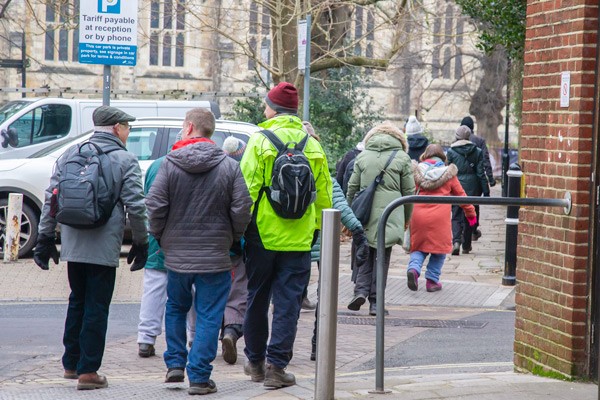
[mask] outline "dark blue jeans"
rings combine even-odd
[[[101,365],[105,346],[109,309],[115,284],[116,268],[86,263],[67,262],[69,284],[71,289],[63,339],[65,350],[62,360],[64,369],[76,370],[78,374],[90,373],[98,371]]]
[[[303,292],[309,280],[311,263],[310,251],[302,252],[283,252],[266,250],[262,246],[246,242],[246,270],[248,277],[248,301],[243,330],[246,344],[245,353],[248,359],[254,363],[261,362],[266,358],[269,363],[281,368],[285,368],[289,362],[295,339]],[[274,306],[270,340],[267,347],[267,341],[269,337],[268,313],[271,300]]]
[[[165,320],[165,329],[167,348],[164,354],[165,365],[169,368],[186,368],[189,381],[193,383],[206,383],[210,377],[212,370],[212,361],[216,358],[219,334],[226,304],[231,285],[231,272],[227,271],[215,273],[200,274],[196,273],[179,273],[168,270],[167,297]],[[188,355],[186,344],[186,316],[192,305],[192,299],[196,313],[196,329],[192,347]],[[192,284],[195,288],[195,296],[192,298]]]

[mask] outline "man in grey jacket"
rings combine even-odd
[[[77,389],[100,389],[108,386],[106,378],[97,374],[101,365],[105,344],[109,308],[114,288],[125,224],[125,215],[129,217],[133,239],[133,243],[127,262],[135,261],[130,270],[142,269],[147,259],[148,239],[146,224],[146,215],[140,167],[135,156],[126,151],[125,144],[130,132],[128,122],[136,119],[114,107],[102,106],[93,111],[95,131],[89,141],[103,150],[109,159],[115,188],[120,188],[116,203],[109,219],[104,225],[89,229],[76,228],[65,224],[61,224],[61,259],[67,262],[69,284],[71,289],[63,339],[65,350],[62,360],[65,379],[78,379]],[[57,161],[46,195],[39,226],[39,234],[34,253],[34,259],[37,265],[44,270],[48,270],[50,257],[58,264],[58,252],[55,245],[55,234],[57,222],[53,215],[56,199],[53,195],[66,169],[66,163],[79,149],[79,144],[69,148]]]
[[[167,300],[165,322],[167,349],[163,355],[167,368],[166,382],[183,382],[185,369],[190,383],[189,394],[209,394],[217,391],[216,385],[210,378],[212,367],[211,363],[216,357],[219,333],[231,284],[231,273],[232,265],[229,251],[233,244],[240,240],[250,220],[251,199],[238,163],[229,157],[210,139],[215,127],[214,115],[208,110],[199,108],[188,111],[183,124],[182,140],[176,143],[162,164],[146,199],[149,215],[150,231],[159,243],[164,253],[167,272]],[[186,315],[192,305],[192,298],[197,316],[195,336],[189,354],[186,348]],[[192,296],[192,284],[196,293]]]

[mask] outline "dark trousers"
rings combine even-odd
[[[249,361],[254,363],[261,362],[266,358],[269,363],[281,368],[285,368],[289,362],[295,339],[303,292],[308,283],[310,275],[310,251],[302,252],[283,252],[266,250],[261,246],[247,241],[246,248],[246,272],[248,276],[248,298],[243,330],[246,344],[245,353]],[[268,313],[271,300],[274,307],[270,339],[267,346],[269,336]]]
[[[464,213],[464,210],[459,206],[452,206],[452,231],[453,243],[461,243],[463,249],[472,249],[472,234],[474,231],[474,227],[469,226],[469,224]]]
[[[376,285],[377,279],[376,269],[377,251],[375,248],[369,247],[369,253],[366,262],[359,268],[354,291],[355,295],[361,294],[367,297],[370,303],[376,303]],[[385,249],[384,274],[383,281],[384,279],[384,287],[386,285],[392,247],[390,247]]]
[[[67,262],[68,278],[71,291],[65,324],[65,329],[63,339],[65,350],[62,360],[64,368],[70,370],[76,370],[78,374],[90,373],[98,371],[101,365],[105,346],[109,309],[115,284],[116,268],[93,264],[73,262]]]

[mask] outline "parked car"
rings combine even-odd
[[[37,230],[42,207],[44,202],[45,190],[47,189],[55,162],[69,146],[86,141],[93,133],[88,133],[73,139],[67,143],[60,143],[49,146],[27,158],[4,160],[0,160],[0,253],[3,252],[4,245],[9,193],[23,193],[23,202],[21,220],[21,228],[19,257],[26,255],[32,250],[37,240]],[[144,176],[147,169],[154,160],[166,154],[178,137],[182,127],[183,118],[140,118],[130,124],[131,130],[126,148],[137,156]],[[217,120],[215,132],[212,139],[220,147],[227,136],[233,136],[247,142],[251,134],[261,129],[255,125],[247,123],[224,120]]]

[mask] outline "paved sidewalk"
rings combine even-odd
[[[335,393],[337,399],[510,399],[597,399],[598,390],[595,384],[564,382],[513,372],[512,362],[481,362],[465,364],[425,365],[385,369],[385,387],[392,392],[387,395],[369,393],[375,386],[375,372],[372,368],[375,355],[375,332],[374,317],[369,317],[365,306],[360,312],[349,312],[345,306],[352,296],[349,262],[349,242],[344,242],[341,249]],[[504,220],[506,213],[504,207],[482,206],[482,236],[469,255],[449,256],[444,267],[442,277],[444,288],[441,292],[427,293],[422,288],[416,293],[406,289],[405,267],[409,257],[397,245],[394,249],[389,277],[386,306],[390,311],[386,326],[385,349],[414,345],[410,339],[434,326],[469,327],[470,317],[490,309],[514,309],[514,289],[501,286],[504,245]],[[62,379],[61,354],[42,355],[11,376],[0,376],[0,399],[172,399],[187,398],[187,384],[164,384],[165,366],[161,356],[165,349],[164,337],[157,339],[157,357],[141,360],[137,355],[136,335],[108,343],[101,372],[109,378],[109,388],[85,393],[75,390],[76,382]],[[314,312],[301,312],[293,359],[288,368],[297,378],[297,386],[273,391],[265,390],[261,384],[251,382],[242,370],[243,340],[238,341],[239,361],[233,366],[226,364],[218,354],[214,364],[213,378],[218,385],[218,393],[208,396],[215,399],[310,399],[314,397],[315,363],[309,360]],[[30,259],[8,264],[0,264],[0,302],[6,307],[19,302],[66,302],[68,292],[65,265],[51,266],[50,271],[40,271]],[[133,273],[124,265],[119,268],[114,303],[140,303],[142,284],[142,273]],[[310,289],[311,298],[315,298],[317,271],[314,267]],[[494,188],[497,196],[500,188]]]

